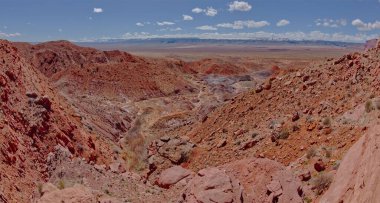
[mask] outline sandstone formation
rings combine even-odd
[[[380,136],[379,132],[380,126],[374,126],[353,145],[347,153],[341,163],[338,171],[328,191],[322,197],[319,202],[323,203],[356,202],[363,202],[374,203],[380,201],[380,156]]]

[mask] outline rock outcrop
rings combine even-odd
[[[200,171],[198,173],[190,182],[187,187],[184,193],[182,194],[179,202],[186,202],[190,203],[195,202],[211,203],[216,202],[225,202],[223,203],[232,202],[243,202],[243,189],[238,180],[235,178],[229,176],[223,171],[219,169],[215,168],[208,168]]]
[[[34,202],[37,203],[50,203],[55,202],[60,203],[58,202],[73,203],[89,203],[93,202],[112,203],[121,203],[121,201],[119,200],[108,197],[106,194],[103,194],[98,191],[94,191],[89,188],[82,185],[77,184],[72,187],[59,189],[51,183],[47,183],[42,186],[41,194],[41,198]]]
[[[59,145],[65,148],[75,156],[90,157],[98,157],[96,150],[97,143],[92,141],[91,135],[85,133],[81,130],[82,124],[71,116],[73,111],[61,96],[55,92],[47,79],[30,65],[20,54],[19,50],[11,43],[4,40],[0,40],[0,112],[0,169],[1,195],[5,202],[24,202],[28,201],[31,194],[35,187],[35,183],[44,179],[47,171],[46,158],[49,153],[53,151],[55,146]]]
[[[341,163],[337,173],[330,187],[320,200],[319,202],[324,203],[358,202],[362,202],[373,203],[380,202],[380,132],[379,134],[380,126],[377,125],[373,127],[352,146],[345,156]]]
[[[303,192],[300,181],[287,169],[277,162],[266,159],[246,159],[237,161],[217,167],[208,168],[200,170],[196,176],[190,181],[185,190],[181,196],[181,202],[256,202],[277,202],[281,203],[294,202],[302,202]]]

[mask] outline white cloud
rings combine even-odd
[[[0,31],[0,37],[17,37],[21,36],[21,34],[17,32],[15,33],[5,33]]]
[[[194,13],[199,13],[197,14],[204,12],[205,10],[197,7],[197,8],[192,9],[193,14]]]
[[[144,23],[138,22],[137,21],[136,26],[143,27],[145,25],[143,24]]]
[[[167,21],[163,21],[161,22],[157,22],[157,25],[162,26],[168,26],[176,24],[175,23]]]
[[[372,23],[366,23],[359,19],[356,19],[352,21],[352,25],[356,27],[358,30],[363,31],[369,31],[377,29],[380,29],[380,22],[378,21],[376,21]]]
[[[269,26],[270,24],[269,22],[265,21],[259,21],[249,20],[247,21],[235,21],[232,23],[223,23],[215,25],[218,27],[227,28],[236,29],[253,28],[260,28],[265,26]]]
[[[249,11],[253,8],[252,7],[248,2],[242,1],[235,1],[229,4],[229,11]]]
[[[290,21],[285,19],[281,19],[283,20],[278,21],[276,25],[279,27],[285,26],[291,23],[290,22]]]
[[[315,22],[316,26],[320,26],[334,28],[342,27],[347,25],[347,20],[345,19],[336,19],[338,20],[330,19],[317,19]]]
[[[171,29],[169,30],[174,32],[177,31],[182,31],[182,28],[178,27],[176,28]]]
[[[183,20],[186,21],[192,21],[193,19],[193,17],[188,15],[183,15]]]
[[[212,17],[217,15],[218,13],[218,11],[212,7],[208,7],[207,9],[197,8],[199,7],[192,9],[192,12],[195,13],[200,14],[198,13],[203,13],[208,16],[211,16]]]
[[[206,25],[203,26],[200,26],[195,28],[199,30],[203,30],[214,31],[218,29],[212,26]]]
[[[213,16],[217,15],[218,11],[217,13],[217,10],[211,7],[208,7],[205,12],[206,15],[209,16],[213,17]]]
[[[95,13],[102,13],[103,11],[103,9],[101,8],[94,8],[93,11]]]

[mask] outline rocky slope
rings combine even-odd
[[[363,177],[370,178],[365,170],[376,171],[376,162],[370,161],[371,165],[361,164],[361,168],[345,169],[343,164],[353,160],[347,157],[341,164],[341,160],[346,152],[358,141],[373,125],[372,121],[377,119],[379,104],[378,97],[380,85],[378,77],[380,69],[380,47],[378,46],[363,53],[352,53],[336,59],[332,59],[303,68],[281,70],[251,91],[247,93],[243,93],[222,106],[211,111],[201,122],[192,124],[190,128],[179,128],[175,133],[186,134],[195,145],[187,159],[181,164],[195,171],[200,170],[207,166],[218,166],[228,163],[232,160],[248,158],[253,156],[261,158],[265,157],[282,163],[290,167],[291,171],[303,181],[303,197],[306,202],[316,198],[327,189],[335,174],[337,169],[341,168],[332,187],[342,184],[342,180],[351,180],[347,174],[363,173]],[[325,202],[336,201],[341,198],[352,201],[357,200],[376,201],[376,196],[361,194],[354,191],[346,193],[347,188],[365,187],[353,182],[348,182],[339,187],[340,195],[334,189],[330,194],[333,198],[327,196]],[[363,158],[368,157],[376,157],[376,149],[366,152]],[[370,188],[376,190],[378,180],[368,182]],[[159,162],[151,162],[154,170],[161,168]],[[366,186],[365,191],[371,192]],[[378,145],[376,139],[373,144]]]
[[[0,71],[1,107],[0,115],[1,119],[0,124],[0,147],[1,191],[0,195],[2,200],[6,202],[27,202],[30,198],[31,193],[35,190],[37,182],[41,182],[46,181],[47,173],[46,156],[53,150],[54,146],[60,145],[69,149],[74,156],[80,156],[93,161],[100,161],[109,154],[107,147],[104,148],[104,155],[98,148],[101,144],[93,134],[85,133],[82,129],[82,125],[77,118],[73,117],[73,111],[52,88],[45,77],[28,64],[26,60],[22,58],[18,50],[9,42],[2,40],[0,42],[0,54],[1,58]]]

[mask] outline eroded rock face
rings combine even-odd
[[[375,126],[369,130],[367,134],[363,135],[355,145],[350,148],[341,163],[333,182],[328,190],[319,201],[322,203],[354,202],[380,202],[380,147],[379,149],[380,141],[380,133],[379,135],[380,126]]]

